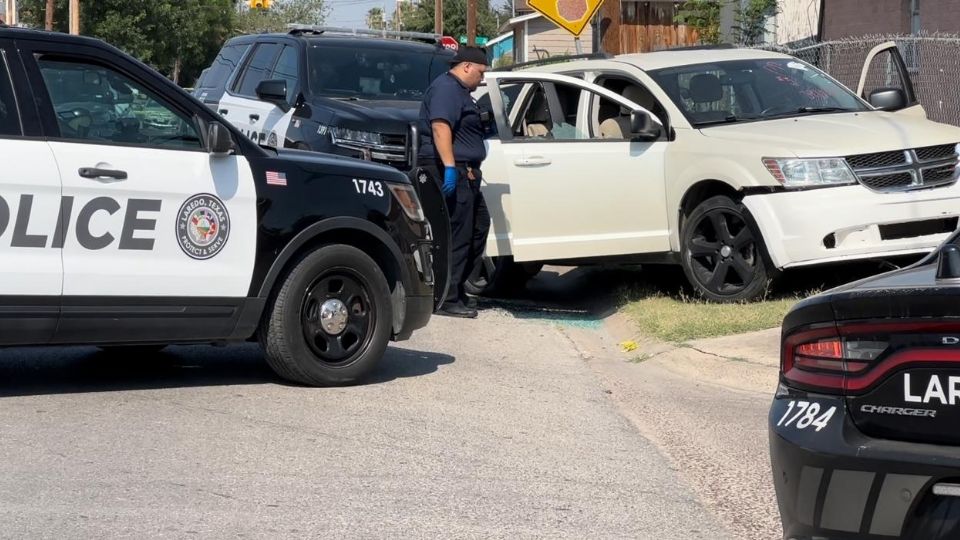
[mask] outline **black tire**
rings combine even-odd
[[[481,264],[477,265],[464,286],[467,293],[480,296],[488,296],[518,290],[525,286],[528,281],[538,274],[543,267],[543,263],[515,263],[511,257],[490,257],[484,256]]]
[[[391,333],[392,321],[392,301],[386,278],[377,263],[359,249],[344,245],[328,245],[309,253],[298,262],[279,288],[260,328],[259,337],[268,364],[279,376],[290,381],[313,386],[341,385],[355,382],[373,370],[383,356]],[[334,315],[324,322],[319,315],[326,305]],[[337,326],[338,321],[343,324],[329,330],[325,324]]]
[[[103,352],[111,356],[147,357],[157,355],[167,347],[167,345],[156,345],[119,345],[103,346],[97,347]]]
[[[685,220],[681,234],[681,263],[687,279],[697,294],[712,302],[738,302],[755,300],[762,297],[766,292],[775,273],[768,263],[761,235],[756,231],[747,209],[741,204],[726,196],[714,196],[700,203]]]

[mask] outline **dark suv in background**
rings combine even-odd
[[[423,93],[433,79],[448,69],[453,52],[439,44],[439,36],[407,32],[378,32],[293,25],[287,34],[264,34],[240,36],[226,42],[211,67],[204,71],[193,93],[255,141],[263,145],[318,151],[376,161],[407,170],[411,161],[411,125],[417,118]]]

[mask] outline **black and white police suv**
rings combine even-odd
[[[411,124],[417,121],[422,98],[431,81],[447,70],[454,53],[440,45],[440,36],[409,32],[378,32],[299,25],[291,25],[289,32],[240,36],[227,41],[212,64],[199,78],[194,91],[196,97],[218,112],[255,141],[269,146],[311,150],[377,161],[405,170],[412,169],[414,139],[411,135]]]
[[[430,232],[415,191],[404,174],[382,165],[322,154],[261,148],[184,91],[140,62],[97,40],[22,29],[0,28],[0,318],[0,345],[74,344],[160,346],[171,343],[228,342],[260,338],[270,365],[284,378],[307,384],[336,384],[357,380],[380,360],[389,339],[405,339],[428,322],[433,309],[433,280],[429,266]]]
[[[802,301],[788,314],[783,323],[780,384],[769,415],[770,448],[774,480],[786,539],[863,539],[902,538],[932,540],[960,538],[960,246],[960,234],[956,234],[936,252],[911,267],[859,281]]]

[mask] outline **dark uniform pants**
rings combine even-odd
[[[458,179],[455,193],[445,197],[447,207],[450,218],[451,240],[450,283],[446,298],[447,302],[466,301],[464,285],[474,269],[481,265],[491,220],[484,198],[480,190],[482,174],[479,168],[471,168],[457,163]],[[423,166],[439,184],[443,184],[444,170],[442,165],[430,164]]]

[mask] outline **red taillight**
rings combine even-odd
[[[844,383],[846,377],[863,372],[870,367],[870,363],[881,355],[887,347],[886,341],[873,337],[851,334],[848,328],[825,327],[793,334],[785,341],[782,357],[783,374],[787,380],[800,386],[823,391],[841,391],[845,388]]]
[[[782,345],[781,356],[781,371],[786,383],[804,389],[829,393],[861,393],[869,390],[888,374],[911,364],[960,363],[960,349],[940,347],[948,342],[936,334],[960,335],[960,321],[929,321],[886,323],[860,323],[812,327],[787,336]],[[933,336],[935,341],[911,339],[909,343],[903,341],[904,336]],[[894,348],[888,347],[891,335],[901,335],[900,344]]]

